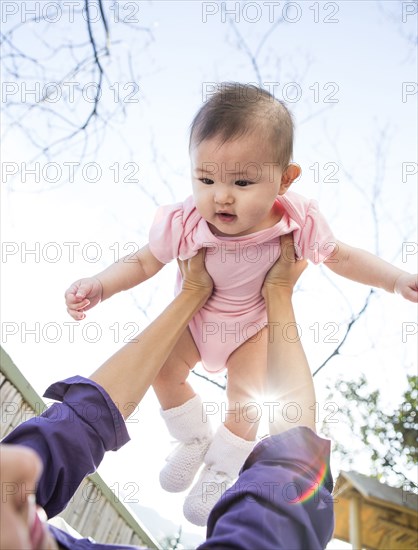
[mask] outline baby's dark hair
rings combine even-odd
[[[189,149],[193,146],[199,145],[204,140],[219,136],[225,143],[256,129],[265,132],[266,138],[271,141],[277,152],[277,163],[284,168],[291,162],[293,151],[293,122],[292,117],[286,106],[267,91],[252,84],[244,84],[233,82],[219,83],[217,90],[202,106],[193,119],[190,129]]]

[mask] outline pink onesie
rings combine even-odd
[[[290,191],[276,198],[278,208],[282,209],[282,218],[276,225],[249,235],[237,237],[222,237],[214,235],[206,222],[196,210],[193,197],[188,197],[184,202],[160,207],[157,211],[149,236],[150,250],[159,261],[167,263],[175,258],[186,259],[194,256],[200,248],[207,247],[206,267],[214,282],[214,292],[201,310],[193,318],[189,326],[205,369],[210,372],[218,372],[225,368],[228,358],[233,351],[263,328],[267,322],[266,307],[260,291],[266,274],[280,254],[279,236],[293,232],[297,255],[318,264],[332,254],[336,241],[327,222],[318,209],[316,202]],[[181,289],[181,274],[177,272],[176,293]]]

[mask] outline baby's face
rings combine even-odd
[[[271,145],[263,141],[262,132],[254,132],[223,144],[219,137],[208,139],[191,148],[191,164],[193,193],[198,211],[215,234],[223,236],[237,236],[246,235],[274,225],[277,221],[277,212],[272,208],[276,198],[281,191],[282,170],[276,161]]]

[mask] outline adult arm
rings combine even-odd
[[[246,461],[235,484],[222,495],[210,514],[207,529],[207,539],[198,550],[218,549],[251,550],[258,548],[265,550],[323,550],[331,539],[334,528],[333,501],[332,494],[333,482],[329,467],[330,442],[317,436],[310,428],[299,426],[261,440]]]
[[[292,234],[281,237],[281,256],[266,277],[262,291],[266,302],[269,334],[267,362],[267,378],[266,391],[270,414],[269,423],[271,435],[280,433],[297,425],[306,426],[315,431],[315,395],[311,371],[302,345],[292,304],[292,298],[294,286],[307,265],[305,260],[296,260]]]
[[[183,279],[182,290],[158,318],[101,366],[90,378],[105,388],[118,407],[122,415],[126,417],[131,413],[130,407],[139,403],[190,321],[195,314],[205,303],[211,294],[213,283],[204,266],[205,249],[201,249],[196,256],[188,260],[178,262]]]
[[[32,448],[39,454],[43,463],[43,473],[38,483],[37,501],[51,518],[63,509],[85,476],[96,470],[107,450],[116,450],[129,440],[123,418],[129,416],[134,406],[140,401],[173,348],[177,340],[193,316],[209,297],[212,290],[212,282],[204,267],[204,254],[200,251],[197,256],[180,265],[184,278],[182,291],[154,322],[107,361],[88,379],[78,376],[53,384],[44,395],[62,402],[53,405],[41,415],[22,424],[4,439],[6,443],[22,444]]]
[[[322,550],[331,539],[334,527],[332,493],[333,482],[329,467],[330,442],[320,438],[314,433],[314,409],[308,409],[315,399],[310,371],[300,341],[291,337],[291,333],[282,329],[295,321],[291,300],[294,284],[306,266],[305,262],[295,260],[292,236],[281,237],[282,252],[281,257],[266,277],[263,292],[267,306],[270,335],[268,346],[268,388],[271,396],[269,400],[279,406],[269,408],[274,416],[271,431],[272,435],[262,440],[255,448],[245,463],[235,484],[223,494],[209,516],[207,539],[198,549],[248,549],[259,548],[275,550],[301,549]],[[282,406],[292,402],[296,403],[296,409],[301,411],[300,417],[295,421],[294,410]]]

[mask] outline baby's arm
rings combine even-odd
[[[418,277],[398,268],[376,256],[368,252],[358,248],[352,247],[340,241],[337,241],[337,246],[333,254],[323,263],[335,273],[349,279],[371,286],[381,288],[391,293],[396,292],[412,302],[418,302]]]
[[[148,244],[138,251],[120,259],[100,273],[96,275],[97,279],[101,282],[103,290],[102,295],[102,300],[109,298],[114,294],[121,291],[127,290],[141,283],[155,275],[165,264],[160,262],[151,252]]]
[[[129,289],[139,284],[153,276],[164,266],[151,252],[148,244],[138,251],[122,258],[98,274],[93,277],[78,280],[71,285],[65,294],[67,309],[68,313],[76,320],[82,320],[85,316],[85,312],[93,307],[102,300],[106,299],[118,292]]]

